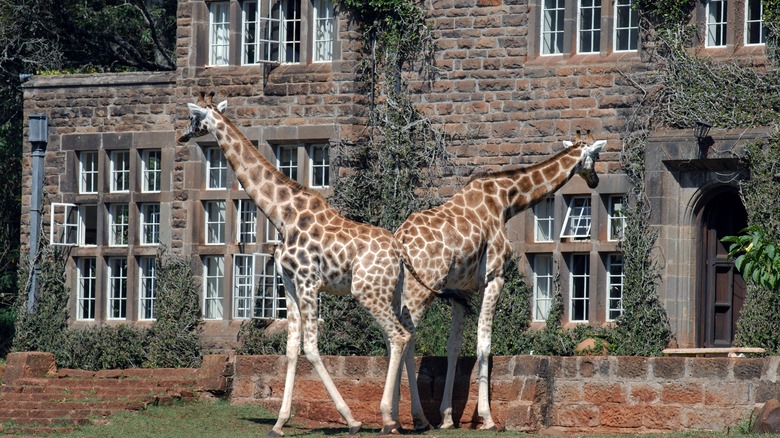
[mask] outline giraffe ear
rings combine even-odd
[[[593,153],[597,154],[601,152],[604,148],[607,142],[606,140],[601,140],[594,142],[589,148],[589,150]]]
[[[565,140],[564,139],[563,143],[566,148],[568,148],[572,146],[574,144],[571,141]]]
[[[206,109],[192,103],[187,104],[191,114],[200,117],[204,117],[207,111]]]
[[[227,107],[227,102],[226,100],[221,102],[217,105],[217,109],[220,113],[224,113],[224,111]]]

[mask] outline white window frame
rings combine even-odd
[[[84,194],[96,194],[98,191],[98,151],[82,151],[78,153],[79,159],[79,193]]]
[[[565,46],[564,42],[565,16],[565,0],[541,0],[540,40],[540,56],[546,56],[561,55]],[[552,3],[550,8],[546,7],[548,1]]]
[[[107,319],[112,320],[127,320],[127,309],[128,265],[126,257],[111,257],[107,259],[108,270],[107,268],[108,286],[109,292],[106,304],[107,306],[106,311]]]
[[[624,258],[622,254],[618,253],[607,254],[606,291],[606,301],[607,305],[606,314],[606,321],[611,322],[616,320],[624,312],[622,299],[623,297],[625,272],[624,271]]]
[[[204,319],[215,320],[220,320],[224,318],[223,297],[224,281],[225,275],[224,256],[202,256],[203,270],[203,295],[204,299],[203,306],[203,315]]]
[[[222,200],[212,200],[208,201],[204,201],[204,212],[205,228],[206,232],[204,237],[206,245],[216,245],[225,244],[226,214],[226,201]]]
[[[140,228],[140,245],[155,245],[159,244],[160,234],[161,212],[160,203],[144,203],[139,206],[140,214],[139,222]],[[156,235],[156,242],[154,238]]]
[[[313,47],[313,62],[329,62],[333,60],[333,52],[335,29],[335,16],[333,4],[332,0],[313,0],[314,18]]]
[[[747,46],[756,46],[765,45],[766,31],[763,20],[763,0],[745,0],[744,5],[745,9],[744,14],[745,23],[744,24],[744,44]],[[757,24],[759,32],[759,42],[750,42],[750,34],[751,26],[755,26]],[[750,5],[758,3],[759,11],[758,9],[759,15],[758,19],[750,16],[751,12]]]
[[[50,210],[50,228],[49,243],[54,246],[79,246],[79,228],[80,218],[78,212],[78,205],[70,203],[51,203]],[[62,210],[63,223],[56,222],[57,213]]]
[[[626,224],[625,209],[626,197],[622,195],[614,195],[609,197],[607,225],[607,231],[608,241],[622,241]]]
[[[244,25],[242,29],[242,64],[249,65],[265,63],[300,63],[302,51],[301,28],[303,22],[301,18],[302,10],[302,0],[261,0],[257,1],[245,1],[242,5],[242,17]],[[287,7],[292,3],[293,8]]]
[[[127,246],[129,242],[129,204],[125,203],[121,203],[117,204],[111,204],[109,207],[109,246]],[[118,211],[121,209],[125,211]]]
[[[76,314],[77,320],[95,320],[96,316],[97,268],[97,259],[94,257],[83,257],[77,259],[77,295]]]
[[[534,242],[550,242],[554,241],[555,229],[554,212],[555,200],[554,196],[547,196],[534,206]]]
[[[110,192],[119,193],[126,193],[130,191],[130,150],[113,150],[109,152],[110,158]]]
[[[213,2],[208,4],[209,10],[209,66],[225,66],[229,64],[230,42],[230,2]]]
[[[280,144],[282,145],[276,145],[275,149],[276,167],[281,173],[294,181],[297,181],[298,175],[298,145]],[[289,156],[285,155],[289,152]]]
[[[258,210],[256,205],[252,200],[238,199],[236,202],[236,241],[239,243],[257,243],[257,224]]]
[[[635,0],[614,0],[614,33],[613,50],[616,52],[621,52],[638,51],[639,34],[638,13],[633,6]],[[626,42],[628,48],[621,48],[621,42]]]
[[[157,149],[148,149],[142,151],[143,180],[142,185],[142,192],[149,193],[156,193],[161,191],[162,169],[162,161],[161,150]]]
[[[281,242],[282,237],[280,232],[276,229],[271,220],[266,217],[265,226],[265,242],[270,243],[276,243]]]
[[[553,258],[552,254],[535,254],[533,258],[534,262],[533,271],[533,288],[534,292],[533,309],[533,313],[532,317],[534,322],[543,322],[548,319],[554,296],[553,271]]]
[[[257,286],[254,290],[258,292],[254,300],[255,306],[254,317],[262,319],[286,319],[287,315],[286,300],[286,295],[281,278],[277,272],[273,255],[264,253],[255,253],[256,280]]]
[[[578,53],[587,54],[599,53],[600,52],[602,0],[578,0],[577,21],[577,47]],[[583,46],[587,42],[586,36],[590,36],[589,48]],[[584,16],[588,10],[592,14],[588,17]]]
[[[560,238],[571,238],[577,240],[585,240],[590,239],[591,235],[592,217],[592,213],[591,200],[590,196],[573,196],[569,199],[567,211],[561,231]]]
[[[156,258],[153,256],[143,256],[139,258],[139,305],[138,320],[154,320],[156,317],[155,311],[156,305],[156,294],[157,290],[156,273]]]
[[[569,276],[569,322],[582,323],[586,323],[589,321],[590,287],[590,277],[591,273],[590,266],[590,253],[574,253],[570,255]],[[582,307],[585,318],[575,318],[576,313],[575,309]],[[582,271],[578,270],[579,267],[585,267]],[[585,262],[582,266],[578,262]]]
[[[710,48],[725,47],[727,44],[727,38],[728,0],[707,0],[705,10],[706,22],[705,29],[706,35],[705,39],[706,47]],[[721,9],[713,8],[715,4],[719,5]]]
[[[254,277],[255,267],[253,254],[233,254],[233,319],[249,319],[253,316],[254,286]]]
[[[310,160],[309,173],[309,177],[310,187],[323,189],[329,187],[330,177],[329,148],[329,144],[309,144],[308,151]],[[318,183],[317,179],[317,169],[320,172],[322,181]],[[318,153],[322,155],[318,158]]]
[[[227,161],[225,155],[220,147],[208,147],[205,152],[206,158],[206,172],[207,190],[219,190],[227,188]]]

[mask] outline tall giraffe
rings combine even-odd
[[[482,420],[482,429],[492,429],[496,427],[491,415],[488,394],[488,369],[493,319],[499,294],[504,283],[504,267],[511,255],[511,248],[504,224],[512,217],[535,204],[561,187],[576,174],[582,175],[590,188],[595,188],[599,181],[593,165],[607,142],[603,140],[589,143],[582,139],[578,131],[576,142],[564,141],[565,149],[545,161],[520,169],[497,172],[473,179],[457,194],[440,206],[411,214],[395,233],[396,238],[404,245],[408,261],[416,272],[416,278],[405,278],[404,304],[408,309],[415,327],[422,319],[425,309],[434,299],[434,295],[428,287],[419,283],[417,277],[434,290],[440,290],[463,297],[483,293],[478,322],[478,413]],[[453,299],[451,329],[448,341],[448,366],[441,408],[442,428],[452,428],[452,397],[456,362],[462,347],[462,330],[465,306]],[[415,377],[414,344],[412,339],[405,355],[405,360],[411,395],[412,413],[416,429],[424,429],[430,426],[422,411]]]
[[[317,295],[320,291],[340,295],[351,293],[370,313],[382,329],[389,345],[389,363],[380,409],[382,414],[383,432],[388,433],[396,428],[397,408],[394,386],[400,375],[403,355],[411,336],[400,320],[403,280],[402,247],[390,232],[380,228],[348,220],[331,207],[320,194],[291,180],[276,169],[223,113],[227,105],[226,101],[213,105],[213,91],[206,100],[202,92],[197,104],[188,103],[191,118],[188,130],[179,138],[180,142],[210,134],[215,137],[240,182],[259,208],[282,234],[282,242],[275,252],[276,266],[282,277],[287,297],[288,334],[286,351],[287,367],[284,393],[278,419],[269,435],[283,435],[282,428],[290,417],[296,366],[301,344],[301,331],[303,326],[303,350],[349,427],[350,434],[356,434],[363,425],[353,418],[351,411],[339,393],[321,359],[318,349]]]

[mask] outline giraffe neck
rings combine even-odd
[[[507,189],[498,191],[499,203],[504,207],[505,221],[527,208],[531,207],[559,189],[573,177],[577,171],[583,151],[581,147],[571,147],[542,162],[520,169],[503,172],[495,176],[497,184]]]
[[[315,210],[319,208],[327,208],[327,204],[320,194],[311,191],[283,174],[263,156],[260,152],[230,120],[215,111],[216,127],[213,133],[225,155],[227,161],[234,171],[239,181],[258,207],[268,218],[278,230],[284,230],[298,215],[302,209]]]

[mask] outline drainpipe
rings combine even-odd
[[[41,229],[43,180],[45,151],[48,140],[48,119],[46,114],[30,114],[29,119],[29,140],[32,146],[32,164],[32,185],[30,215],[30,246],[29,255],[32,266],[32,273],[30,285],[28,292],[27,309],[28,313],[34,312],[38,288],[38,279],[40,268],[37,255],[39,234]]]

